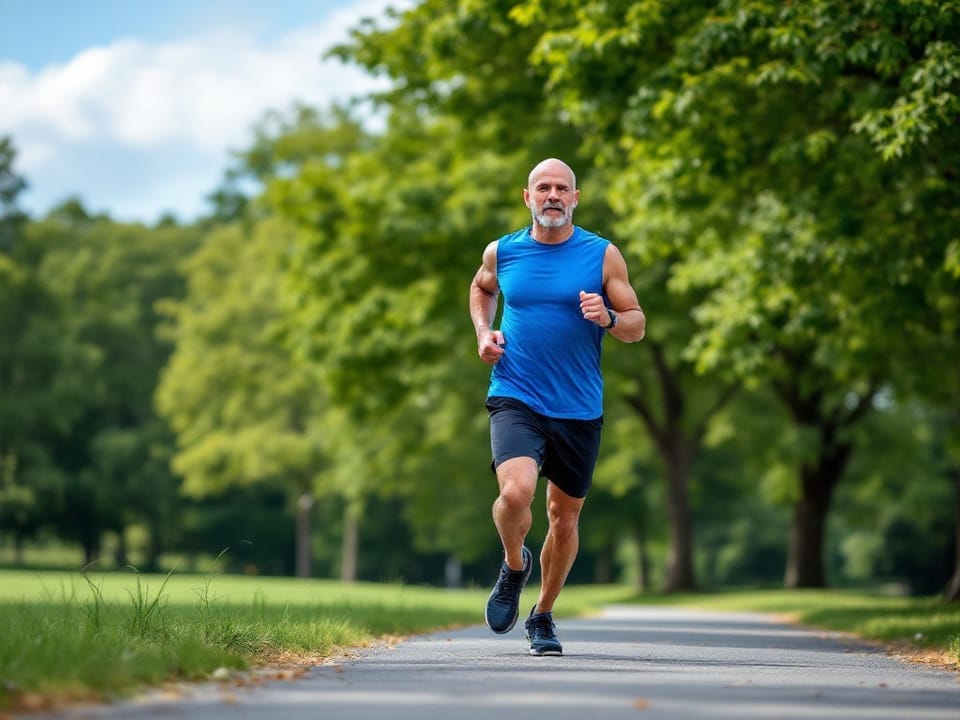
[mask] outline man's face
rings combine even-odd
[[[573,212],[577,205],[580,191],[574,189],[572,176],[561,167],[553,168],[548,167],[532,178],[529,187],[524,190],[524,199],[535,223],[545,228],[558,228],[572,222]]]

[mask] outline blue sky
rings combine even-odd
[[[16,169],[30,184],[20,203],[34,217],[70,197],[79,197],[90,211],[108,213],[116,219],[152,223],[168,211],[187,222],[209,209],[204,197],[215,189],[230,161],[230,153],[249,144],[252,128],[267,110],[286,110],[298,101],[319,107],[374,88],[379,82],[357,69],[321,57],[324,50],[347,37],[347,31],[365,17],[382,17],[387,7],[408,7],[410,0],[111,0],[0,0],[0,135],[10,135],[18,152]]]

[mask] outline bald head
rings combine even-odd
[[[564,162],[556,158],[548,158],[537,164],[530,172],[528,178],[528,188],[533,188],[537,180],[541,175],[548,174],[554,175],[561,174],[565,174],[568,176],[571,188],[576,190],[576,178],[572,169]]]
[[[554,158],[549,158],[536,165],[531,171],[528,178],[528,185],[524,190],[524,202],[531,211],[534,226],[552,232],[560,228],[566,228],[572,225],[573,213],[578,204],[579,192],[576,188],[576,178],[571,168],[561,160]]]

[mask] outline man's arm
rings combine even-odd
[[[471,283],[469,301],[470,316],[476,331],[479,357],[490,365],[496,363],[502,355],[505,340],[501,331],[491,329],[498,308],[499,289],[496,268],[498,242],[494,241],[487,246],[483,254],[482,264]]]
[[[611,308],[617,314],[617,324],[608,330],[609,334],[624,342],[635,342],[644,338],[646,325],[646,318],[641,308],[635,291],[629,283],[627,266],[621,252],[614,244],[610,242],[604,255],[603,270],[603,287]],[[585,318],[602,327],[606,327],[612,319],[600,295],[581,293],[581,310]]]

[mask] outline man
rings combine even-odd
[[[500,575],[487,604],[484,620],[494,633],[507,633],[518,620],[520,594],[531,574],[533,558],[523,542],[532,524],[531,505],[540,475],[546,477],[548,530],[541,552],[541,590],[525,624],[531,655],[562,655],[551,614],[578,551],[578,520],[592,477],[599,449],[602,418],[601,342],[607,333],[624,342],[640,341],[645,333],[645,316],[629,283],[626,262],[615,244],[572,224],[580,195],[572,169],[558,158],[542,160],[530,173],[522,197],[532,216],[532,225],[488,244],[470,290],[470,315],[476,331],[479,357],[493,366],[487,400],[490,421],[493,461],[500,492],[493,505],[493,517],[505,552]],[[505,297],[500,329],[492,329],[501,291]]]

